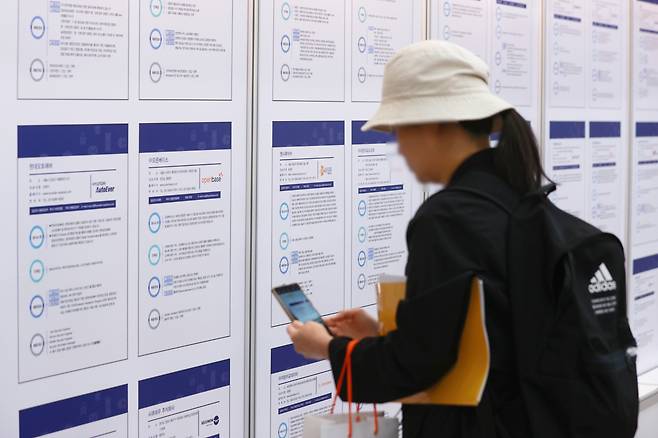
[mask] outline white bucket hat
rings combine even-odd
[[[471,52],[455,44],[443,41],[423,41],[407,46],[396,53],[386,65],[383,82],[382,101],[376,113],[370,121],[363,126],[362,130],[377,130],[391,132],[396,126],[429,123],[452,122],[483,119],[513,107],[509,103],[491,93],[488,86],[488,68],[485,62]]]

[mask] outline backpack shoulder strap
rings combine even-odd
[[[457,191],[474,195],[487,200],[496,205],[509,215],[511,215],[520,202],[521,198],[517,193],[495,174],[481,171],[474,171],[465,175],[452,185],[448,186],[445,191]]]

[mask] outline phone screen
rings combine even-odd
[[[317,311],[299,285],[295,283],[290,285],[282,286],[273,289],[274,294],[288,316],[292,320],[297,320],[304,323],[310,321],[314,321],[323,325],[329,334],[333,335],[330,329],[328,328],[319,312]]]
[[[297,288],[296,289],[286,290],[278,293],[283,305],[287,307],[294,318],[302,322],[314,321],[322,323],[322,318],[318,311],[317,311],[301,289]]]

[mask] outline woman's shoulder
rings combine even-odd
[[[413,220],[426,220],[430,219],[441,220],[464,220],[475,219],[479,216],[505,216],[506,214],[501,208],[489,200],[475,194],[452,189],[448,188],[435,193],[422,203]]]
[[[507,228],[508,220],[507,214],[492,202],[474,194],[461,192],[454,190],[444,190],[433,195],[423,203],[409,224],[407,231],[407,242],[420,238],[428,243],[433,239],[438,239],[444,242],[496,242],[504,236]]]

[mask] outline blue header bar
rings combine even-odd
[[[517,1],[501,0],[497,0],[497,4],[505,6],[509,6],[514,7],[526,9],[527,5],[523,3],[521,3]]]
[[[303,183],[299,183],[284,185],[280,185],[280,192],[293,191],[306,190],[325,189],[334,187],[334,181],[324,181],[322,182]]]
[[[393,191],[400,191],[404,190],[404,186],[400,184],[400,185],[377,186],[375,187],[367,187],[359,188],[358,191],[359,194],[364,194],[384,192]]]
[[[344,121],[274,121],[272,127],[272,147],[311,146],[344,146],[344,131],[345,125]]]
[[[549,127],[549,135],[550,139],[585,139],[585,122],[559,121],[551,121]]]
[[[593,163],[592,166],[594,168],[601,168],[614,167],[616,166],[616,162],[603,162],[599,163]]]
[[[654,4],[658,5],[658,0],[638,0],[638,1],[647,3]]]
[[[148,407],[193,395],[228,386],[230,382],[230,360],[223,361],[209,364],[139,381],[138,387],[139,391],[139,410]]]
[[[656,30],[645,28],[639,28],[640,32],[654,34],[658,35],[658,30]]]
[[[128,385],[123,385],[42,405],[19,411],[19,438],[32,438],[80,426],[124,414],[128,413]]]
[[[295,351],[293,345],[289,344],[271,349],[271,374],[273,374],[308,365],[318,362],[319,361],[306,359]]]
[[[169,203],[184,202],[205,200],[212,199],[221,199],[221,192],[217,191],[213,192],[206,192],[187,194],[179,194],[153,197],[149,197],[149,205],[158,204]]]
[[[568,16],[561,14],[554,14],[554,18],[557,19],[568,21],[576,22],[580,22],[582,21],[581,18],[577,17]]]
[[[621,122],[590,122],[589,129],[589,134],[590,138],[621,138]]]
[[[553,170],[557,171],[572,170],[579,169],[581,165],[577,164],[567,164],[565,165],[559,165],[553,166]]]
[[[57,213],[76,212],[100,209],[116,208],[116,200],[110,200],[108,201],[98,201],[79,203],[72,204],[50,205],[46,206],[30,207],[29,211],[31,215],[50,214]]]
[[[611,29],[614,30],[618,30],[618,25],[605,23],[601,22],[594,21],[592,22],[593,26]]]
[[[314,397],[310,399],[303,400],[284,407],[278,409],[278,414],[280,415],[297,410],[303,408],[307,408],[312,405],[324,402],[332,399],[334,393],[327,393],[322,395]]]
[[[231,122],[209,122],[207,123],[156,123],[140,124],[139,137],[140,141],[139,148],[140,153],[187,151],[218,150],[231,149],[232,140],[231,127]]]
[[[63,156],[76,156],[114,154],[128,154],[128,124],[107,124],[105,125],[34,125],[18,126],[18,158],[56,157]]]
[[[658,254],[648,256],[633,260],[633,275],[639,274],[656,269],[658,269]]]
[[[395,138],[392,134],[375,131],[369,131],[365,132],[361,131],[362,126],[367,122],[365,121],[352,121],[352,145],[377,144],[382,144],[395,142]]]
[[[658,122],[637,122],[636,125],[636,137],[658,137]]]

